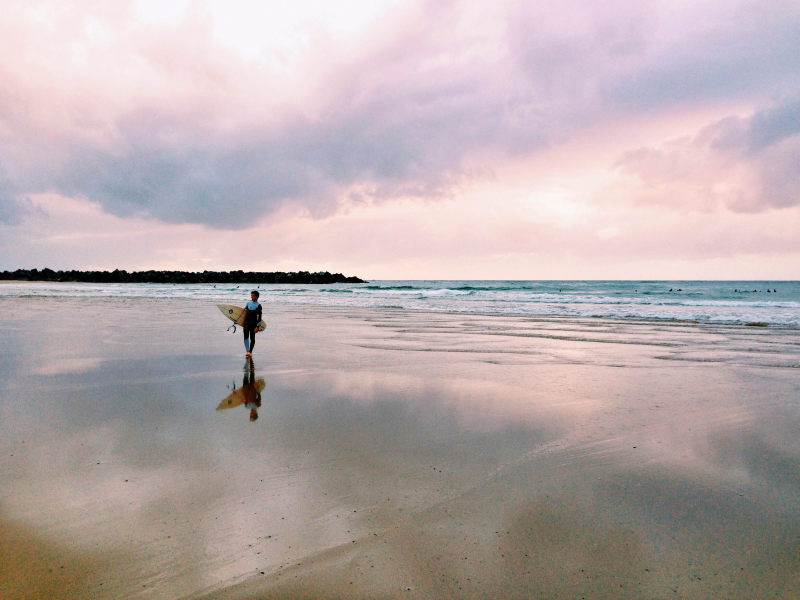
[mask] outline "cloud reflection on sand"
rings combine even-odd
[[[347,310],[318,311],[282,307],[269,311],[279,333],[260,340],[251,380],[264,379],[258,421],[249,423],[243,410],[215,410],[235,382],[251,376],[242,366],[240,338],[211,330],[189,335],[168,354],[174,331],[152,322],[146,332],[122,327],[104,349],[126,342],[128,358],[108,357],[92,368],[97,343],[75,344],[70,326],[55,330],[48,342],[54,364],[79,364],[86,368],[41,373],[30,348],[14,373],[3,365],[0,431],[3,520],[15,523],[15,545],[30,549],[45,545],[68,553],[77,572],[102,556],[103,574],[75,578],[70,597],[169,596],[247,597],[265,593],[329,595],[502,597],[618,597],[620,588],[630,597],[736,595],[747,589],[787,595],[796,591],[799,482],[796,434],[798,381],[793,369],[761,366],[742,352],[733,364],[663,359],[664,345],[616,343],[621,331],[609,326],[607,340],[593,342],[575,321],[562,321],[572,337],[553,336],[554,322],[542,324],[551,337],[514,337],[504,346],[502,332],[514,319]],[[677,353],[693,341],[711,348],[725,337],[714,330],[677,326],[666,333]],[[165,300],[156,303],[165,315],[180,313],[193,323],[204,323],[204,307]],[[141,322],[154,304],[130,302],[131,323]],[[662,336],[661,327],[641,323],[633,337]],[[743,332],[723,353],[752,340]],[[64,309],[62,323],[82,320]],[[48,309],[54,301],[40,298],[37,308]]]

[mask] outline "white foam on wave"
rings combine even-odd
[[[25,297],[48,296],[71,298],[93,297],[120,298],[130,297],[161,298],[184,298],[190,301],[245,303],[250,289],[260,289],[262,304],[280,303],[367,308],[391,307],[404,310],[532,316],[597,317],[619,319],[658,319],[730,324],[756,322],[785,327],[800,328],[800,282],[781,282],[781,293],[735,293],[736,282],[681,282],[680,286],[664,282],[390,282],[384,284],[291,285],[171,284],[105,284],[23,282],[3,284],[0,288],[0,300],[5,296]],[[751,281],[739,288],[754,287]]]

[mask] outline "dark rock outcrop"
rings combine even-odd
[[[174,283],[185,284],[208,283],[239,284],[321,284],[344,283],[366,283],[361,279],[354,276],[347,277],[339,273],[320,272],[312,273],[306,271],[292,272],[246,272],[241,270],[225,272],[213,271],[194,272],[176,271],[137,271],[129,272],[117,269],[113,271],[54,271],[48,268],[27,270],[21,269],[0,272],[0,280],[47,281],[101,283]]]

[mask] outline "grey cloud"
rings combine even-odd
[[[7,193],[0,192],[0,224],[11,225],[17,225],[25,214],[29,211],[29,207],[24,200],[20,200]]]
[[[646,9],[628,6],[624,12],[597,8],[580,2],[565,2],[557,8],[527,7],[516,12],[509,24],[508,42],[513,57],[520,65],[525,78],[541,105],[565,106],[585,112],[590,110],[593,104],[599,109],[601,100],[600,93],[604,81],[615,78],[616,74],[630,65],[639,63],[646,47],[647,24],[651,17]],[[569,23],[564,23],[564,13],[570,13]]]
[[[796,135],[779,143],[775,144],[766,149],[758,159],[758,169],[762,190],[762,202],[768,206],[780,208],[800,205],[800,173],[798,173],[798,157],[800,157],[800,135]]]
[[[220,133],[195,117],[180,117],[142,108],[117,118],[113,128],[121,141],[113,148],[88,140],[69,141],[59,159],[48,165],[21,165],[18,172],[27,174],[17,184],[32,191],[55,190],[65,194],[88,197],[101,203],[106,211],[116,214],[153,216],[168,222],[199,222],[234,228],[250,224],[253,213],[264,215],[288,204],[302,205],[317,216],[336,210],[339,192],[356,185],[362,195],[378,200],[405,195],[433,197],[445,195],[463,177],[463,159],[474,149],[506,145],[505,137],[527,137],[527,147],[541,145],[546,135],[539,133],[540,122],[523,123],[508,109],[498,80],[484,90],[470,68],[452,73],[439,72],[409,81],[389,76],[374,82],[346,82],[331,90],[321,116],[313,119],[298,114],[285,114],[280,128],[257,125]],[[390,58],[388,68],[408,72],[419,57]],[[379,74],[386,64],[368,64],[358,66]]]
[[[200,62],[217,75],[222,68],[210,50],[171,58],[161,75],[168,78],[180,73],[180,61],[187,60],[185,76],[196,93],[196,107],[165,92],[158,105],[131,86],[131,101],[105,121],[110,134],[101,139],[72,121],[45,135],[32,124],[0,111],[0,140],[0,162],[9,166],[8,181],[0,184],[0,220],[20,218],[19,195],[48,191],[91,198],[112,214],[152,217],[168,222],[195,222],[235,230],[286,206],[299,206],[320,217],[336,211],[344,198],[380,201],[401,196],[445,197],[476,169],[485,169],[479,158],[488,154],[522,154],[535,152],[613,114],[683,100],[701,103],[728,94],[751,94],[758,88],[773,90],[798,79],[800,52],[792,52],[800,35],[789,5],[759,16],[748,8],[742,13],[751,20],[710,21],[707,27],[655,48],[653,33],[671,27],[651,5],[633,10],[624,3],[600,10],[578,2],[556,8],[524,7],[509,11],[504,32],[491,40],[475,39],[462,31],[470,3],[419,3],[417,18],[385,30],[385,39],[368,39],[355,58],[331,60],[332,68],[316,81],[313,106],[249,114],[238,87],[228,98],[224,92],[234,78],[221,74],[210,83]],[[769,180],[763,189],[786,195],[781,182],[790,176],[780,158],[787,152],[774,145],[792,131],[792,106],[751,119],[749,137],[756,161],[767,146],[780,155],[764,173]],[[254,78],[253,89],[268,90],[265,72],[244,63],[231,66],[239,79]],[[101,98],[80,101],[80,120],[106,111]],[[743,133],[732,128],[716,144],[740,144]],[[747,52],[752,37],[771,40]],[[156,70],[159,63],[151,52],[145,59]],[[564,16],[571,10],[578,15],[578,26]],[[213,48],[210,38],[193,42]]]
[[[767,9],[759,3],[749,3],[704,13],[702,5],[695,6],[689,13],[677,13],[685,22],[668,23],[666,14],[654,14],[647,37],[649,43],[638,60],[604,80],[600,86],[601,94],[606,102],[629,108],[655,108],[678,104],[694,104],[739,97],[748,98],[763,96],[765,92],[782,93],[787,87],[796,89],[800,82],[800,17],[793,2],[776,2]],[[683,34],[658,42],[660,25],[665,29],[687,30]]]
[[[761,150],[796,134],[800,133],[800,95],[769,107],[755,114],[749,122],[748,137],[749,150],[756,153]]]
[[[15,185],[12,179],[7,173],[1,161],[0,164],[0,225],[16,225],[20,223],[25,216],[38,211],[38,210],[28,197],[23,194]]]
[[[771,146],[779,145],[783,141],[792,137],[800,132],[800,96],[791,96],[775,102],[757,111],[748,118],[743,118],[734,116],[723,119],[703,129],[697,139],[718,151],[739,154],[744,157],[749,156],[756,157]]]
[[[800,154],[800,101],[793,97],[763,108],[747,118],[732,116],[713,123],[699,131],[695,136],[671,141],[659,148],[642,148],[625,154],[615,163],[622,171],[635,176],[651,189],[671,189],[676,183],[695,189],[695,198],[670,194],[675,202],[693,202],[698,198],[708,202],[721,201],[733,210],[740,212],[756,212],[772,208],[784,208],[800,205],[800,176],[797,170],[797,158]],[[724,180],[729,172],[736,169],[751,171],[756,184],[751,188],[743,186],[721,193],[715,192],[715,182]]]

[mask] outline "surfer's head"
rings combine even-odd
[[[257,290],[253,290],[252,292],[251,290],[251,297],[253,300],[257,300],[258,299],[260,294],[259,293]]]
[[[251,422],[252,422],[258,419],[258,414],[256,409],[254,408],[252,409],[251,409],[249,418]]]

